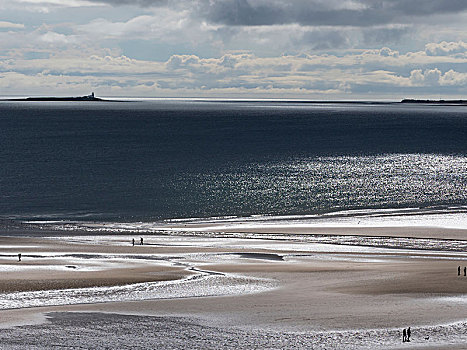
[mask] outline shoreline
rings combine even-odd
[[[347,235],[389,237],[406,237],[467,240],[467,207],[460,205],[449,207],[407,208],[384,208],[345,210],[319,214],[273,215],[268,214],[245,216],[196,217],[190,218],[164,219],[132,222],[103,220],[97,221],[61,220],[7,219],[0,221],[1,229],[15,234],[41,232],[53,233],[70,231],[74,233],[91,234],[119,233],[124,234],[146,234],[191,232],[230,233],[247,233],[321,235]]]

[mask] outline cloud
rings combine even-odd
[[[199,65],[200,61],[199,57],[198,57],[194,55],[174,55],[170,57],[170,58],[167,62],[167,66],[169,69],[173,69],[186,68],[192,66]]]
[[[134,17],[126,21],[113,21],[103,18],[97,18],[88,23],[74,27],[75,32],[93,39],[94,40],[110,39],[125,40],[157,40],[161,42],[179,43],[190,42],[196,37],[200,36],[199,28],[190,31],[192,24],[188,19],[186,13],[182,11],[176,11],[169,9],[160,9],[157,14],[145,14]],[[210,40],[207,36],[204,40]],[[201,36],[200,41],[204,39]]]
[[[22,29],[25,27],[24,24],[14,23],[4,21],[0,21],[0,29]]]
[[[77,26],[76,29],[79,33],[84,33],[102,38],[111,38],[141,36],[145,36],[152,32],[152,25],[156,23],[155,18],[147,15],[144,15],[135,17],[126,22],[111,22],[103,18],[98,18],[87,24]]]
[[[74,42],[74,39],[73,39],[66,35],[53,32],[50,31],[40,36],[39,40],[46,43],[53,44],[68,44]]]
[[[385,47],[379,50],[379,55],[386,57],[397,57],[399,56],[399,52],[394,50],[390,50],[392,49]]]
[[[440,43],[429,43],[425,45],[425,51],[427,55],[434,56],[450,55],[454,54],[463,53],[463,54],[467,53],[467,44],[461,41],[457,42],[449,42],[443,41]]]
[[[199,56],[219,56],[232,51],[249,51],[261,56],[275,56],[285,53],[292,54],[381,47],[390,46],[402,52],[414,49],[420,50],[439,30],[442,19],[433,15],[440,13],[449,13],[449,22],[461,23],[466,1],[447,0],[442,8],[431,0],[424,0],[423,10],[399,0],[212,0],[135,0],[0,0],[0,7],[11,9],[7,15],[10,22],[21,22],[25,19],[19,15],[20,9],[34,7],[48,9],[50,13],[40,13],[26,24],[26,30],[33,31],[42,23],[48,24],[50,31],[65,35],[67,40],[74,38],[75,43],[118,49],[126,55],[139,58],[164,60],[174,54],[195,54]],[[456,34],[455,40],[467,42],[465,31],[452,29]],[[29,46],[45,42],[31,35]],[[450,43],[449,36],[455,35],[450,32],[439,38]],[[430,23],[421,29],[417,22],[425,23],[429,17]],[[96,11],[86,8],[91,5],[96,6]],[[420,35],[424,35],[430,39],[421,40]],[[435,49],[427,48],[427,55]]]
[[[438,85],[442,76],[442,72],[437,68],[433,68],[435,69],[430,69],[425,71],[424,74],[424,80],[426,84],[431,85]]]
[[[410,73],[410,80],[414,86],[463,86],[467,86],[467,73],[457,72],[452,69],[443,74],[437,67],[433,69],[428,69],[424,71],[420,69],[414,70]]]
[[[463,73],[457,72],[453,70],[448,70],[443,76],[443,84],[445,85],[458,86],[467,86],[467,73]]]

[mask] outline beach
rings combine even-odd
[[[0,241],[1,292],[0,296],[2,343],[14,349],[16,335],[41,333],[46,328],[50,337],[63,335],[66,330],[86,329],[86,334],[80,335],[80,343],[89,346],[99,333],[106,334],[109,343],[122,344],[130,340],[110,332],[134,321],[134,333],[157,331],[158,336],[148,335],[147,342],[135,343],[137,348],[176,348],[185,347],[221,348],[250,347],[255,344],[259,348],[402,348],[463,349],[467,340],[467,277],[458,274],[458,266],[467,266],[467,230],[435,227],[367,227],[361,230],[354,227],[313,227],[286,225],[250,226],[245,222],[238,222],[229,229],[218,231],[218,225],[171,223],[170,230],[154,233],[136,232],[129,234],[108,231],[97,234],[77,235],[65,230],[43,236],[3,236]],[[48,348],[47,344],[24,336],[21,344]],[[402,343],[402,328],[412,328],[411,343]],[[424,246],[426,240],[444,242],[440,249]],[[173,337],[187,337],[178,346]],[[61,338],[64,346],[74,346]],[[343,237],[354,240],[342,242]],[[384,246],[377,241],[384,238]],[[97,319],[100,326],[93,326]]]

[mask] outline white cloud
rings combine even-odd
[[[379,50],[379,55],[386,57],[399,57],[399,52],[394,50],[390,50],[392,49],[385,47]]]
[[[426,54],[432,56],[436,56],[449,55],[461,53],[463,54],[467,53],[467,44],[461,41],[457,42],[449,42],[443,41],[440,43],[430,43],[426,44],[425,49]]]
[[[39,38],[41,41],[50,44],[68,44],[74,42],[75,40],[69,36],[49,31],[48,33],[42,34]]]
[[[433,68],[435,69],[430,69],[425,71],[424,75],[424,79],[427,84],[430,85],[438,85],[442,76],[442,72],[437,68]]]
[[[12,29],[23,29],[25,27],[24,24],[14,23],[4,21],[0,21],[0,29],[5,29],[3,28]]]
[[[443,74],[442,71],[437,68],[424,70],[419,69],[411,71],[410,75],[410,79],[411,83],[415,86],[456,86],[463,87],[467,86],[467,73],[457,72],[451,69]]]
[[[171,56],[167,63],[167,67],[170,69],[174,69],[185,68],[195,65],[199,65],[200,61],[199,57],[198,57],[194,55],[174,55],[172,56]]]
[[[467,73],[463,73],[457,72],[451,69],[452,70],[447,71],[443,76],[442,83],[443,85],[460,86],[467,86]]]
[[[183,42],[190,40],[191,36],[186,27],[190,25],[186,13],[182,12],[178,12],[166,9],[160,9],[156,14],[146,14],[135,17],[123,22],[114,22],[104,18],[98,18],[86,24],[75,26],[75,32],[94,38],[94,40],[112,39],[123,40],[131,39],[146,40],[153,40]]]
[[[415,69],[417,70],[412,70],[410,74],[410,81],[415,85],[422,85],[424,82],[424,75],[422,70],[420,69]]]

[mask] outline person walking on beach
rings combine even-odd
[[[132,246],[136,245],[135,244],[135,240],[133,237],[132,242]]]
[[[19,253],[18,256],[18,260],[20,263],[21,259],[21,253]]]
[[[407,342],[410,342],[411,331],[410,327],[408,327],[407,332]]]
[[[403,332],[403,340],[401,341],[406,342],[407,338],[406,334],[406,330],[404,327]]]
[[[141,236],[140,241],[140,245],[143,245],[143,239]]]
[[[466,276],[467,271],[467,267],[464,267],[464,276]]]
[[[458,276],[460,276],[461,270],[461,266],[458,266]]]

